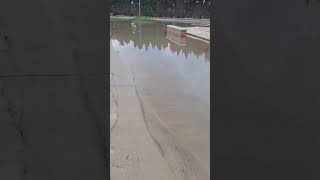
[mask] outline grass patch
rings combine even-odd
[[[133,20],[133,22],[139,24],[143,24],[151,22],[153,20],[151,18],[144,16],[136,16]]]
[[[110,16],[110,21],[127,21],[133,18],[134,17],[122,16]]]

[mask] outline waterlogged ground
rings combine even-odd
[[[142,95],[147,98],[151,105],[164,123],[179,140],[183,146],[198,158],[205,168],[209,169],[210,163],[209,159],[210,155],[210,53],[209,43],[199,40],[191,38],[179,38],[172,36],[166,34],[166,24],[157,23],[137,24],[127,21],[111,22],[111,47],[116,50],[122,60],[130,66],[139,90]]]

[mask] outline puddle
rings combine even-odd
[[[181,38],[167,35],[166,30],[166,23],[148,23],[139,25],[128,21],[115,21],[111,23],[111,45],[119,55],[123,61],[128,64],[135,75],[135,79],[141,94],[147,98],[163,122],[167,125],[186,148],[191,152],[209,169],[210,148],[210,51],[210,47],[209,43],[199,40],[190,38]]]

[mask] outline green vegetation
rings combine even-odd
[[[127,21],[128,19],[129,18],[118,16],[110,16],[110,21]]]
[[[173,17],[184,18],[188,17],[195,18],[210,18],[210,6],[213,4],[210,4],[210,0],[140,0],[141,4],[141,15],[151,17]],[[111,7],[113,15],[117,15],[138,16],[139,14],[139,0],[112,0],[112,7]]]
[[[144,16],[136,16],[133,20],[133,22],[139,24],[143,24],[148,23],[152,21],[153,20],[148,17]]]

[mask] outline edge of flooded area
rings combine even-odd
[[[184,23],[188,23],[200,26],[204,26],[206,27],[210,26],[210,19],[205,19],[187,18],[177,18],[159,17],[149,17],[151,20],[161,22],[169,22]],[[109,17],[111,18],[109,19],[114,20],[118,19],[125,20],[131,20],[135,18],[137,16],[131,16],[117,15],[113,15]]]

